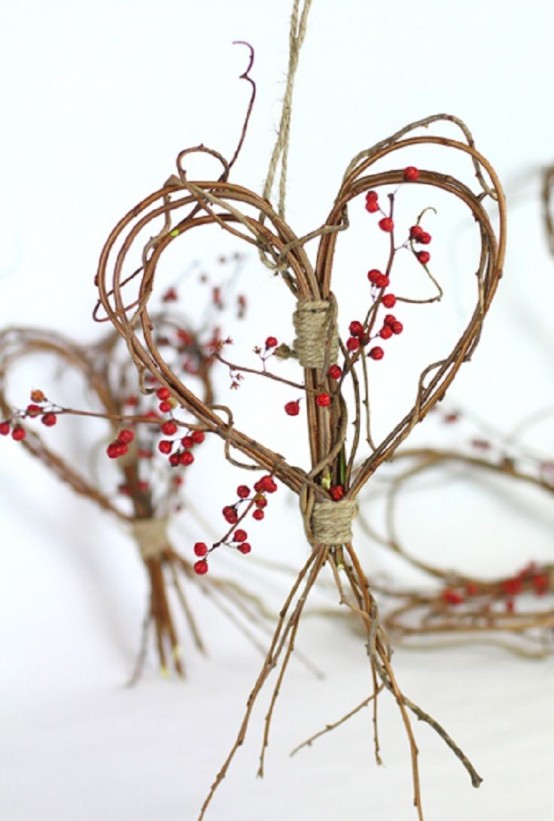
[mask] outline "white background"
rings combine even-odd
[[[203,142],[229,155],[236,143],[248,91],[237,79],[244,67],[244,52],[231,41],[245,38],[255,46],[258,95],[251,128],[233,179],[260,191],[275,135],[286,69],[289,2],[217,1],[109,2],[5,2],[0,10],[0,140],[0,322],[49,326],[88,341],[102,332],[91,321],[97,258],[111,225],[133,204],[168,178],[179,149]],[[71,494],[6,440],[0,465],[2,518],[0,814],[10,821],[39,819],[171,821],[195,819],[202,798],[231,741],[259,661],[253,650],[200,599],[197,611],[212,652],[209,661],[190,653],[188,682],[161,681],[150,663],[144,682],[132,692],[122,688],[136,648],[145,595],[143,574],[129,539],[108,518]],[[350,157],[411,121],[442,110],[463,117],[504,181],[511,206],[507,271],[476,356],[453,387],[452,398],[506,431],[532,411],[552,404],[552,271],[540,225],[540,169],[553,160],[554,124],[551,108],[551,38],[554,16],[551,2],[373,2],[314,0],[294,98],[288,215],[298,234],[323,221]],[[213,805],[211,818],[225,820],[411,819],[408,747],[395,708],[382,698],[383,770],[372,763],[369,720],[363,715],[290,761],[290,748],[362,699],[368,686],[363,650],[357,637],[337,621],[309,621],[301,646],[328,675],[320,682],[298,665],[291,667],[276,717],[266,779],[254,780],[263,710],[254,714],[251,737]],[[475,792],[458,764],[428,729],[418,725],[426,819],[547,821],[553,817],[551,794],[553,661],[529,662],[487,645],[395,654],[396,672],[406,692],[447,726],[486,779]],[[428,499],[416,506],[417,537],[435,560],[463,567],[465,547],[475,565],[492,574],[551,557],[549,499],[530,499],[528,515],[519,508],[517,489],[505,500],[465,488],[452,504],[458,518],[439,517]],[[261,554],[299,564],[304,550],[294,503],[283,494],[260,532]],[[222,474],[221,486],[213,481],[214,467],[198,465],[194,504],[206,515],[228,497],[237,475]],[[252,328],[253,344],[270,331],[275,295],[258,269],[244,287],[265,312]],[[456,272],[464,266],[464,230],[450,225],[442,237]],[[174,533],[185,553],[202,528],[186,515]],[[302,436],[277,414],[276,434],[300,441]],[[221,249],[216,241],[193,251],[209,264]],[[534,444],[552,449],[552,432],[542,425]]]

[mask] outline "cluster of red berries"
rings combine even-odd
[[[196,542],[193,548],[195,555],[200,558],[194,564],[194,571],[201,576],[207,573],[209,569],[207,558],[208,554],[222,545],[233,548],[245,555],[251,552],[251,544],[247,541],[248,537],[247,531],[237,525],[241,524],[248,513],[252,510],[252,518],[257,521],[263,520],[268,502],[267,495],[275,492],[278,488],[277,484],[272,476],[264,475],[258,481],[254,483],[253,492],[248,485],[239,485],[236,490],[237,501],[230,505],[225,506],[222,510],[222,515],[231,528],[223,539],[215,543],[209,549],[205,542]],[[240,506],[244,507],[243,511],[239,514]]]
[[[507,612],[515,612],[515,598],[526,591],[531,590],[536,596],[545,596],[551,589],[549,573],[534,563],[530,563],[515,575],[501,581],[497,592],[503,597]],[[463,589],[446,588],[442,593],[443,600],[446,604],[455,606],[460,605],[470,599],[489,591],[489,587],[484,592],[475,582],[468,582]]]
[[[410,227],[409,238],[413,250],[414,243],[428,245],[432,239],[431,235],[422,228],[418,223]],[[427,251],[422,250],[418,251],[414,251],[415,256],[422,265],[427,265],[430,260],[430,253]]]
[[[128,453],[129,444],[135,439],[135,432],[127,428],[126,428],[119,431],[117,437],[107,447],[106,451],[109,458],[114,459],[124,456]]]
[[[49,405],[47,398],[41,390],[36,389],[31,392],[31,401],[24,410],[20,410],[15,412],[10,419],[0,422],[0,435],[5,436],[11,435],[12,439],[16,441],[23,441],[26,437],[26,431],[19,421],[23,419],[40,417],[40,421],[47,427],[53,427],[57,422],[57,414]]]

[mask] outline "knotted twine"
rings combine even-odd
[[[135,519],[131,524],[132,534],[138,546],[141,557],[145,560],[157,558],[168,548],[169,542],[167,534],[167,526],[168,520],[166,516],[165,518],[155,518]]]
[[[327,365],[335,362],[338,355],[338,338],[335,317],[334,305],[330,302],[325,300],[305,301],[299,300],[293,316],[293,322],[296,334],[294,345],[300,364],[305,368],[315,368],[320,369],[325,366],[328,354]]]
[[[318,544],[329,545],[339,545],[352,542],[352,521],[357,512],[357,504],[355,500],[346,499],[337,502],[331,501],[318,502],[314,504],[311,517],[311,526],[314,542]]]

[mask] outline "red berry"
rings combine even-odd
[[[189,449],[193,447],[194,445],[194,440],[192,436],[190,435],[186,435],[181,439],[181,443],[184,448]]]
[[[392,331],[395,335],[400,335],[403,331],[403,324],[398,321],[393,324],[390,327]]]
[[[252,516],[255,520],[259,520],[258,521],[263,519],[265,515],[263,510],[259,509],[255,509],[252,515]]]
[[[464,596],[459,592],[448,588],[443,591],[443,599],[447,604],[454,605],[458,605],[464,603]]]
[[[160,429],[163,434],[167,436],[174,435],[177,431],[177,424],[172,420],[168,420],[162,424]]]
[[[247,533],[245,530],[241,529],[237,529],[234,534],[233,537],[233,541],[238,542],[244,542],[247,538]]]
[[[244,542],[240,544],[239,543],[238,548],[239,552],[246,555],[247,554],[251,551],[251,546],[248,542]]]
[[[176,453],[172,453],[168,458],[169,464],[173,467],[177,467],[181,464],[180,459],[180,454]]]
[[[331,396],[327,393],[322,393],[317,395],[316,395],[315,399],[316,403],[319,407],[328,407],[331,403]]]
[[[163,400],[165,401],[160,402],[159,407],[160,412],[162,413],[166,413],[172,410],[173,406],[172,402],[167,400]]]
[[[124,444],[128,444],[132,442],[135,437],[135,433],[129,429],[122,429],[118,434],[118,440]]]
[[[424,231],[422,231],[417,239],[418,242],[422,244],[428,244],[430,243],[432,238],[430,234]]]
[[[424,232],[423,228],[417,224],[410,227],[409,236],[410,240],[418,240],[419,238]]]
[[[544,595],[548,592],[549,588],[549,576],[545,573],[539,573],[532,578],[531,581],[535,594],[540,596]]]
[[[248,486],[244,485],[239,485],[237,488],[237,494],[239,498],[244,499],[249,497],[250,493],[250,489]]]
[[[193,570],[199,575],[203,575],[207,573],[209,568],[207,562],[203,558],[194,563]]]
[[[10,424],[8,421],[4,421],[0,423],[0,435],[1,435],[5,436],[10,434],[11,428]]]
[[[384,318],[384,324],[388,326],[391,326],[397,322],[397,320],[395,316],[391,314],[387,314]]]
[[[342,376],[342,371],[341,367],[337,364],[333,364],[328,368],[327,375],[331,378],[337,380]]]
[[[391,337],[393,333],[393,331],[391,327],[387,325],[384,325],[379,332],[379,336],[383,339],[387,339]]]
[[[360,339],[357,337],[350,337],[346,342],[346,346],[348,351],[353,352],[357,351],[360,347]]]
[[[262,495],[257,495],[254,501],[257,508],[264,508],[266,507],[268,503],[266,498]]]
[[[108,445],[107,449],[107,453],[108,457],[113,459],[125,455],[128,451],[127,445],[126,445],[118,440],[116,440]]]
[[[284,407],[287,414],[291,416],[297,416],[300,411],[300,406],[299,401],[291,401],[286,403]]]
[[[193,440],[195,444],[201,444],[205,439],[205,435],[203,431],[195,430],[197,431],[193,431],[191,435]]]
[[[24,428],[20,425],[16,425],[13,429],[11,435],[13,439],[17,441],[23,441],[26,437],[26,432]]]
[[[375,346],[369,351],[368,356],[373,359],[375,360],[379,360],[383,358],[384,354],[384,352],[382,348],[378,346]]]
[[[349,326],[349,330],[351,335],[356,337],[363,336],[364,330],[363,324],[358,321],[352,321]]]
[[[167,455],[172,451],[174,443],[169,440],[161,440],[158,444],[158,450],[163,454]]]
[[[208,548],[205,542],[196,542],[193,549],[196,556],[200,557],[205,556],[208,552]]]
[[[157,398],[161,400],[165,400],[169,399],[170,395],[170,390],[166,387],[160,387],[156,392],[156,394]]]
[[[31,417],[35,417],[42,413],[42,408],[38,404],[32,403],[26,406],[26,414]]]
[[[278,344],[278,340],[273,336],[268,336],[265,342],[265,345],[266,349],[273,348],[277,346]]]
[[[345,491],[343,485],[334,485],[329,489],[329,493],[331,497],[334,501],[340,501],[344,496]]]
[[[393,231],[394,227],[394,223],[391,217],[383,217],[378,224],[382,231],[389,233]]]
[[[410,182],[414,182],[418,180],[420,173],[416,167],[412,166],[409,166],[404,169],[403,175],[404,181]]]
[[[180,464],[185,465],[183,466],[188,466],[193,463],[195,458],[193,454],[189,450],[184,450],[179,457]]]
[[[416,256],[418,260],[422,265],[426,265],[429,261],[430,260],[430,256],[429,252],[425,251],[420,251],[416,253]]]
[[[393,308],[396,303],[396,296],[393,294],[388,293],[384,295],[381,300],[384,307],[389,308]]]
[[[57,422],[57,414],[50,412],[43,414],[41,420],[42,424],[48,427],[54,426]]]

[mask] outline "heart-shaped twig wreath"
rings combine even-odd
[[[179,507],[184,476],[205,436],[201,431],[187,431],[185,422],[180,422],[180,449],[173,452],[171,465],[165,471],[160,463],[157,440],[164,425],[157,409],[137,393],[136,371],[124,353],[119,335],[112,331],[96,344],[84,346],[59,333],[31,328],[10,328],[0,333],[0,409],[4,415],[1,432],[21,440],[23,446],[77,493],[88,498],[129,527],[145,568],[149,584],[148,603],[140,652],[130,684],[139,678],[145,660],[149,627],[153,626],[157,652],[162,673],[172,668],[180,675],[185,675],[185,664],[169,587],[173,588],[188,625],[193,642],[200,652],[205,649],[187,592],[188,583],[192,582],[256,647],[263,651],[262,639],[268,630],[263,617],[268,616],[259,597],[231,579],[202,577],[194,572],[193,564],[175,549],[167,529],[172,515]],[[8,397],[10,378],[24,360],[29,360],[45,376],[37,361],[46,354],[63,373],[69,370],[82,377],[93,409],[78,410],[53,404],[40,389],[32,391],[30,405],[15,413]],[[44,435],[61,417],[68,416],[99,417],[107,421],[108,455],[115,456],[121,483],[112,489],[92,468],[86,453],[94,441],[84,438],[79,454],[69,454],[62,443],[55,448]],[[213,361],[198,337],[178,314],[165,312],[155,315],[159,342],[174,354],[174,368],[194,375],[204,402],[213,402],[211,371]],[[43,423],[43,434],[36,429],[39,421]],[[174,421],[164,423],[177,427]]]
[[[150,371],[196,419],[200,430],[219,436],[224,442],[226,458],[233,464],[251,469],[263,469],[298,495],[310,553],[284,604],[263,668],[255,684],[238,737],[216,780],[202,809],[201,818],[243,740],[255,700],[270,672],[281,663],[266,719],[259,773],[263,774],[265,750],[275,703],[293,648],[306,598],[325,564],[331,568],[342,603],[354,610],[363,628],[373,681],[373,697],[384,687],[390,691],[398,703],[410,741],[414,777],[415,803],[422,818],[416,747],[408,715],[410,710],[436,728],[469,770],[474,786],[481,780],[457,746],[435,722],[400,691],[391,666],[391,652],[370,587],[352,543],[352,521],[357,509],[357,495],[371,476],[443,396],[463,362],[470,358],[501,275],[505,244],[505,200],[494,169],[476,149],[467,127],[451,115],[437,115],[415,122],[357,156],[351,161],[325,223],[305,236],[299,237],[266,199],[228,179],[229,165],[218,153],[202,146],[182,152],[177,158],[177,172],[164,185],[129,211],[112,231],[102,251],[96,280],[103,308],[126,343],[139,372]],[[258,249],[266,265],[279,275],[296,300],[293,320],[297,338],[291,348],[302,369],[311,459],[308,469],[291,465],[277,452],[235,427],[231,408],[205,403],[173,372],[156,346],[155,323],[147,308],[155,284],[157,267],[165,251],[187,237],[192,228],[213,225]],[[451,351],[422,371],[412,407],[378,444],[369,435],[368,367],[384,353],[370,344],[378,334],[377,318],[391,300],[386,298],[395,253],[401,248],[412,254],[437,288],[436,296],[423,302],[439,301],[443,292],[428,267],[429,253],[416,250],[425,239],[419,220],[401,246],[396,244],[393,209],[396,190],[403,185],[437,188],[463,202],[474,220],[481,248],[477,262],[468,273],[476,285],[476,302],[466,327]],[[345,340],[339,338],[337,320],[340,309],[334,264],[338,235],[348,231],[350,206],[358,202],[363,212],[364,196],[366,212],[380,212],[379,228],[390,236],[389,260],[383,271],[369,271],[370,293],[363,319]],[[441,171],[405,166],[397,156],[424,148],[471,163],[474,187]],[[219,160],[224,171],[218,180],[188,180],[182,160],[192,152],[208,153]],[[437,133],[413,134],[414,130],[434,128],[451,123],[460,130],[459,140]],[[127,257],[141,247],[142,266],[134,271]],[[126,297],[125,286],[140,276],[136,297]],[[387,211],[380,205],[379,190],[389,190]],[[318,240],[314,263],[308,253],[308,244]],[[238,451],[249,459],[248,465],[232,456]],[[380,170],[385,160],[396,164],[391,170]],[[486,211],[485,203],[496,212],[493,219]],[[162,230],[151,229],[163,219]],[[385,317],[384,326],[397,320]]]

